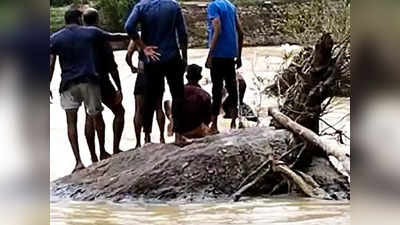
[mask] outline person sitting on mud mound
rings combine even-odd
[[[193,64],[188,66],[187,73],[186,77],[188,81],[184,88],[185,99],[184,102],[184,116],[182,124],[184,125],[182,129],[184,131],[183,135],[189,138],[201,138],[207,136],[209,133],[209,125],[211,121],[211,111],[212,107],[211,100],[211,96],[206,91],[202,89],[199,83],[202,77],[201,72],[203,67]],[[173,124],[171,109],[171,101],[165,101],[164,106],[167,117],[171,123],[168,126],[168,136],[172,136]]]
[[[255,122],[259,122],[259,120],[249,105],[248,105],[243,101],[245,93],[247,86],[245,81],[241,73],[237,71],[237,80],[239,92],[240,115],[244,117],[249,121]],[[223,95],[225,99],[223,102],[222,107],[225,114],[224,117],[226,119],[230,119],[233,117],[231,117],[233,109],[234,105],[230,104],[231,100],[229,96],[225,98],[227,92],[225,88],[223,90],[222,96]]]
[[[132,58],[135,51],[139,51],[134,41],[131,40],[129,44],[128,50],[125,58],[126,62],[131,69],[131,73],[137,73],[134,91],[135,101],[135,107],[134,124],[137,143],[135,148],[141,147],[141,132],[143,127],[144,115],[144,97],[146,90],[146,77],[144,74],[144,66],[143,61],[139,60],[138,64],[138,68],[134,67],[132,62]],[[162,103],[163,95],[165,87],[165,83],[162,81],[160,89],[160,94],[157,99],[156,108],[156,116],[160,132],[160,143],[165,143],[164,133],[165,121],[165,115],[162,109]],[[148,142],[150,139],[150,133],[145,133],[145,138]]]

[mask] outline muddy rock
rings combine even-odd
[[[239,186],[245,178],[267,160],[269,154],[280,155],[290,149],[293,136],[288,130],[275,130],[267,128],[250,128],[244,130],[240,130],[208,137],[198,140],[194,144],[181,148],[168,144],[150,144],[138,149],[124,152],[109,159],[96,163],[81,171],[54,181],[50,184],[51,196],[55,198],[90,201],[91,200],[111,200],[116,202],[134,199],[199,201],[206,199],[226,199],[238,190]],[[267,194],[281,177],[270,175],[263,179],[260,184],[249,190],[248,195],[260,195]],[[338,198],[346,197],[348,189],[332,184],[327,186],[327,190],[334,189]],[[321,173],[320,183],[328,180],[322,176],[327,174],[330,176],[329,181],[342,178],[333,171],[327,173]],[[314,162],[318,165],[325,165],[326,160],[320,158]]]

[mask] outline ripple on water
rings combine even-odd
[[[177,204],[159,203],[155,204],[149,203],[136,203],[118,204],[107,202],[70,202],[66,201],[57,203],[51,203],[51,224],[57,225],[72,224],[80,225],[89,224],[103,225],[116,224],[141,224],[156,225],[183,224],[187,225],[210,224],[220,225],[239,224],[264,224],[291,225],[314,224],[322,225],[326,224],[333,225],[350,224],[350,206],[349,202],[337,202],[306,199],[276,198],[255,198],[240,202],[222,202]]]

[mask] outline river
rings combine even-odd
[[[142,201],[117,204],[106,202],[77,202],[52,200],[50,204],[51,211],[50,216],[51,225],[67,225],[93,224],[100,225],[123,224],[147,224],[151,225],[160,224],[166,225],[171,224],[222,224],[289,224],[293,225],[302,224],[331,225],[350,224],[350,205],[348,201],[338,202],[282,197],[280,198],[254,198],[235,203],[229,202],[215,202],[184,204],[178,202],[160,203],[146,203]],[[244,48],[243,53],[243,66],[240,70],[248,86],[244,101],[262,116],[266,116],[266,110],[268,106],[276,105],[276,100],[260,94],[259,87],[264,87],[272,81],[274,75],[284,62],[282,58],[291,51],[298,51],[299,47],[294,46],[260,47]],[[50,180],[54,180],[70,173],[74,165],[74,158],[68,141],[65,114],[59,105],[58,88],[60,80],[60,69],[57,65],[51,87],[54,97],[50,109]],[[134,110],[134,99],[133,92],[136,75],[131,74],[129,68],[125,63],[125,51],[119,51],[114,54],[119,67],[124,97],[123,104],[126,110],[125,119],[125,127],[121,143],[121,150],[127,150],[133,148],[136,144],[134,136],[133,120]],[[341,129],[350,137],[350,116],[342,118],[350,112],[350,98],[337,98],[331,112],[324,116],[327,121]],[[90,165],[90,157],[84,136],[84,109],[79,110],[78,126],[80,149],[84,165]],[[189,49],[189,64],[194,63],[203,66],[207,55],[207,49]],[[112,131],[111,126],[113,117],[111,112],[107,109],[103,113],[106,124],[106,149],[111,153],[112,141]],[[203,79],[200,83],[210,92],[211,88],[209,70],[203,69]],[[158,140],[159,134],[155,122],[152,137],[154,141]],[[221,119],[220,124],[221,129],[228,129],[229,121]],[[261,120],[261,125],[267,125],[269,121],[268,117]],[[165,99],[170,99],[169,90],[166,88]],[[254,122],[245,122],[246,126],[255,126]],[[256,81],[255,75],[264,79]],[[171,142],[172,138],[167,138],[167,142]],[[326,125],[321,124],[322,131]],[[327,133],[333,133],[328,128]],[[349,140],[343,140],[348,144]]]

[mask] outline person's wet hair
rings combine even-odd
[[[97,25],[99,20],[99,15],[97,10],[93,8],[89,8],[84,12],[83,17],[84,23],[87,25]]]
[[[71,8],[72,9],[68,9],[65,13],[65,17],[64,15],[65,22],[67,25],[70,24],[77,24],[81,25],[82,12],[80,10]]]

